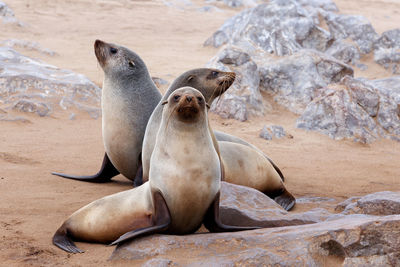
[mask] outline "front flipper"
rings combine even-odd
[[[144,228],[137,229],[126,233],[110,244],[111,245],[115,245],[127,240],[140,236],[156,233],[160,233],[166,231],[171,223],[171,218],[169,210],[164,198],[160,192],[158,191],[153,193],[154,213],[152,216],[152,221],[153,225],[148,227]]]
[[[94,175],[88,176],[75,176],[61,173],[53,172],[51,174],[56,175],[65,178],[72,179],[89,182],[98,183],[102,183],[109,182],[112,178],[120,173],[113,165],[109,159],[106,153],[105,154],[102,165],[98,173]]]
[[[237,231],[250,230],[262,228],[260,227],[251,226],[247,227],[237,226],[226,225],[221,222],[219,215],[219,203],[220,193],[219,191],[216,195],[214,200],[207,211],[203,221],[204,226],[211,232],[230,232]],[[241,215],[244,216],[246,215]]]

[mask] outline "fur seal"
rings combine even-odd
[[[167,100],[170,95],[176,90],[181,87],[188,86],[195,88],[200,91],[209,105],[210,105],[214,99],[222,94],[231,86],[234,81],[236,76],[234,72],[225,72],[214,69],[201,68],[188,71],[178,77],[169,88],[158,105],[156,107],[149,119],[144,136],[142,152],[142,158],[143,182],[148,181],[150,165],[150,160],[155,144],[156,135],[160,125],[163,108],[162,102]],[[141,180],[136,182],[140,184]]]
[[[156,143],[151,158],[149,181],[138,187],[97,200],[77,211],[68,218],[56,232],[53,238],[53,244],[67,252],[76,253],[84,252],[76,247],[73,240],[79,240],[106,243],[114,240],[113,245],[135,237],[154,233],[181,234],[194,233],[203,224],[211,232],[250,230],[259,227],[242,227],[225,225],[221,221],[219,215],[219,200],[221,181],[223,177],[223,165],[219,159],[218,148],[207,118],[207,105],[203,96],[198,90],[190,87],[185,87],[175,91],[165,102],[161,124],[156,137]]]
[[[285,181],[284,175],[283,174],[279,168],[275,164],[267,155],[255,146],[236,136],[231,135],[226,133],[214,130],[214,134],[217,140],[220,141],[224,141],[241,144],[249,147],[252,148],[263,155],[270,163],[281,178],[282,181]]]
[[[295,204],[295,199],[291,193],[286,188],[279,174],[267,158],[260,152],[249,146],[238,143],[223,141],[218,141],[221,159],[224,166],[225,176],[225,181],[235,184],[247,186],[259,190],[274,200],[285,209],[288,210],[292,209]]]
[[[94,42],[94,50],[98,61],[104,72],[104,79],[102,91],[102,127],[103,141],[106,151],[100,171],[96,174],[91,176],[75,176],[58,173],[52,174],[68,178],[92,182],[106,182],[116,175],[120,173],[130,180],[134,180],[140,165],[140,156],[145,129],[149,118],[154,109],[161,99],[161,95],[152,80],[145,64],[141,58],[134,52],[124,47],[98,40]]]

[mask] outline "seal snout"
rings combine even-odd
[[[220,78],[219,82],[219,86],[223,92],[227,90],[233,83],[235,81],[236,75],[234,72],[225,72],[223,76]]]
[[[201,110],[204,109],[205,101],[203,96],[200,92],[193,88],[188,88],[177,90],[170,98],[173,103],[177,106],[173,109],[179,120],[186,122],[195,121],[199,116]]]
[[[96,57],[99,63],[102,67],[104,67],[106,62],[107,56],[105,51],[108,44],[102,41],[97,39],[94,44],[94,48]]]

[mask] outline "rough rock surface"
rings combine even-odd
[[[382,65],[386,68],[391,68],[393,73],[400,73],[399,65],[400,63],[400,29],[395,29],[382,33],[381,37],[376,41],[374,45],[375,49],[374,54],[374,59],[377,63]]]
[[[46,48],[42,48],[39,43],[25,40],[12,39],[8,39],[0,42],[0,46],[6,46],[11,48],[18,47],[24,48],[30,50],[38,51],[38,52],[46,55],[53,56],[57,55],[58,54],[51,50]]]
[[[16,19],[13,11],[5,3],[0,1],[0,19],[1,19],[3,23],[16,23],[20,26],[22,26],[22,24]]]
[[[342,86],[331,86],[324,89],[324,94],[318,98],[314,99],[307,107],[295,124],[299,128],[318,131],[328,135],[332,138],[340,140],[346,138],[365,143],[369,143],[381,137],[390,138],[396,140],[400,140],[400,77],[395,77],[371,81],[360,79],[356,79],[349,77],[345,77],[342,81]]]
[[[37,61],[22,55],[10,48],[4,47],[0,47],[0,107],[5,110],[10,109],[14,109],[25,112],[33,112],[43,116],[50,114],[57,105],[65,110],[72,108],[86,111],[91,117],[96,118],[101,115],[101,111],[99,107],[102,90],[82,75]]]
[[[331,215],[326,209],[315,209],[302,213],[286,212],[281,206],[264,194],[254,189],[248,187],[222,182],[221,190],[220,211],[221,217],[223,222],[239,226],[252,225],[261,225],[265,227],[271,227],[297,225],[319,222],[323,221]],[[242,218],[242,214],[246,215],[250,219]]]
[[[284,266],[335,266],[339,265],[350,266],[381,266],[385,265],[396,266],[400,264],[400,215],[379,217],[364,215],[359,215],[321,223],[308,225],[272,228],[231,233],[207,234],[195,234],[182,236],[162,235],[155,235],[137,239],[117,247],[111,256],[112,260],[124,259],[137,260],[157,259],[170,260],[172,264],[198,266],[233,266],[237,265],[252,266],[261,266],[266,264]],[[185,255],[185,257],[177,257],[173,255]]]
[[[359,198],[355,197],[348,200],[337,205],[335,211],[340,211],[344,214],[358,214],[379,215],[383,216],[388,215],[393,215],[400,214],[400,192],[384,191],[386,192],[379,192],[367,195]]]

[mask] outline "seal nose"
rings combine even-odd
[[[186,96],[186,101],[190,103],[192,101],[193,97],[191,96]]]

